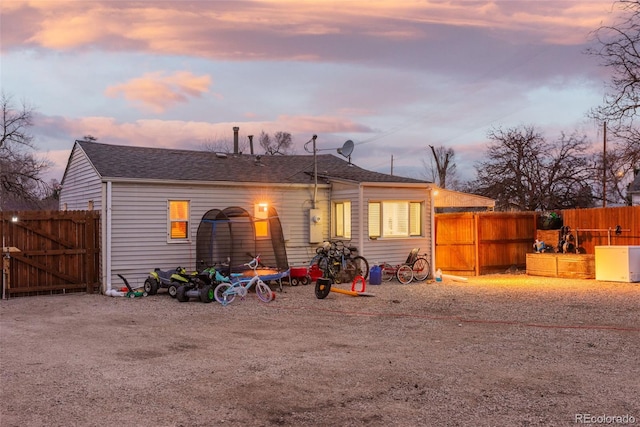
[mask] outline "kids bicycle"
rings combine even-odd
[[[246,296],[250,288],[255,285],[256,294],[261,302],[269,302],[273,299],[274,295],[271,289],[261,278],[256,271],[259,265],[260,255],[257,255],[250,263],[243,264],[255,272],[253,277],[244,277],[242,273],[231,273],[227,280],[217,285],[214,291],[214,296],[215,300],[224,306],[228,305],[235,300],[238,295],[242,300]]]

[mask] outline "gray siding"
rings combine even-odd
[[[241,207],[253,215],[254,204],[263,201],[268,202],[277,212],[283,226],[290,265],[306,265],[315,251],[315,244],[308,244],[309,223],[308,209],[311,205],[312,192],[302,187],[283,187],[239,186],[176,184],[122,183],[114,182],[112,188],[112,217],[111,221],[112,243],[112,283],[119,284],[118,273],[125,275],[132,284],[141,285],[151,270],[157,267],[164,269],[180,266],[190,269],[196,269],[196,244],[197,230],[203,215],[211,209],[223,209],[233,206]],[[167,203],[169,199],[190,200],[190,242],[167,243]],[[318,192],[318,207],[323,209],[324,215],[328,219],[328,191],[324,189]]]
[[[102,192],[101,180],[97,173],[83,151],[76,145],[73,150],[62,182],[62,188],[60,194],[60,201],[59,208],[64,209],[66,203],[66,210],[88,210],[88,201],[93,200],[94,204],[94,210],[100,210],[102,205],[101,190]]]
[[[431,264],[431,211],[430,192],[424,188],[407,188],[380,186],[363,186],[362,193],[362,206],[358,203],[360,193],[358,184],[351,185],[342,184],[333,186],[332,200],[345,200],[351,198],[352,202],[352,237],[351,244],[359,248],[359,253],[366,258],[371,266],[385,262],[395,265],[405,261],[410,251],[415,247],[419,247],[422,254],[426,254]],[[395,238],[380,238],[375,241],[368,238],[368,202],[373,201],[405,201],[423,202],[423,234],[419,237]],[[360,231],[358,219],[362,213],[362,241],[359,241]]]

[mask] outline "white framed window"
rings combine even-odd
[[[168,208],[167,206],[168,213],[167,224],[168,230],[167,234],[169,242],[183,242],[189,240],[190,201],[186,200],[168,200]]]
[[[369,202],[368,207],[368,230],[370,238],[389,237],[405,237],[422,236],[422,230],[423,205],[421,202],[399,201],[383,201],[379,202]]]
[[[351,201],[344,201],[342,202],[335,202],[333,205],[333,226],[334,236],[344,239],[349,240],[351,239]]]

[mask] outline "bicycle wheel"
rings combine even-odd
[[[413,271],[411,266],[406,264],[400,266],[397,271],[396,276],[398,280],[401,284],[406,284],[410,283],[413,279]]]
[[[353,280],[357,276],[362,276],[366,280],[369,274],[369,266],[368,262],[364,257],[360,256],[354,256],[351,260],[355,265],[355,275],[350,279]]]
[[[324,256],[318,259],[318,263],[317,263],[319,268],[322,272],[323,273],[323,277],[333,279],[334,274],[333,271],[330,260],[328,257]]]
[[[271,290],[269,286],[261,280],[258,280],[256,284],[256,294],[260,300],[261,301],[266,303],[271,301],[273,299],[273,295]]]
[[[418,281],[423,281],[427,280],[430,276],[431,272],[430,265],[428,261],[425,257],[420,257],[413,263],[412,267],[414,279]]]
[[[396,274],[396,268],[391,265],[387,263],[383,263],[381,266],[382,270],[382,280],[385,281],[392,281]]]
[[[215,300],[224,306],[234,301],[236,295],[233,290],[233,286],[227,283],[222,283],[215,287],[214,296]]]

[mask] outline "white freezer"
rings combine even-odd
[[[640,246],[595,246],[595,269],[596,280],[607,281],[630,282],[640,282]]]

